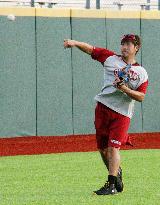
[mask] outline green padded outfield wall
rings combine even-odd
[[[160,71],[158,67],[159,63],[160,37],[159,38],[160,25],[159,21],[160,17],[160,12],[134,12],[94,10],[42,9],[2,8],[0,12],[0,53],[1,57],[0,66],[0,137],[28,136],[56,136],[78,134],[86,134],[95,133],[94,124],[94,110],[95,104],[94,97],[101,89],[103,77],[103,68],[101,64],[91,59],[91,57],[75,48],[63,50],[63,38],[71,38],[87,42],[95,46],[106,47],[119,53],[120,37],[125,33],[136,33],[141,34],[143,41],[142,51],[137,56],[138,62],[143,64],[149,74],[149,88],[144,103],[136,103],[135,114],[130,128],[130,132],[160,132],[160,105],[158,84]],[[16,14],[16,21],[10,21],[6,18],[8,14]]]
[[[102,65],[98,62],[93,60],[90,56],[82,52],[77,49],[73,49],[72,61],[73,69],[73,113],[74,133],[77,134],[95,133],[94,124],[94,108],[95,106],[94,97],[100,90],[102,85],[103,73],[103,69]],[[72,38],[79,41],[83,41],[96,46],[102,47],[106,47],[106,42],[105,19],[105,11],[85,10],[73,10],[71,14],[72,18]]]
[[[52,135],[64,135],[73,133],[72,120],[72,81],[71,58],[71,50],[64,50],[63,45],[63,40],[66,38],[71,38],[70,15],[70,10],[66,9],[37,9],[36,12],[37,17],[36,20],[37,49],[37,135],[41,136]]]
[[[36,73],[35,40],[35,9],[24,9],[0,8],[0,74],[0,136],[3,137],[17,136],[36,135]],[[10,21],[6,18],[8,14],[15,14],[16,18],[16,21]]]
[[[143,104],[143,131],[146,132],[159,132],[160,130],[160,77],[160,12],[156,11],[151,11],[149,12],[142,12],[141,17],[142,17],[142,21],[141,25],[142,33],[143,44],[142,51],[142,61],[144,66],[147,70],[149,75],[149,87],[148,92],[146,96],[146,98]]]
[[[114,50],[116,53],[120,54],[120,43],[121,37],[125,34],[130,33],[134,33],[140,35],[140,11],[107,11],[106,14],[106,21],[107,41],[107,45],[108,49]],[[135,112],[133,117],[131,121],[131,125],[129,131],[130,132],[142,132],[142,116],[141,103],[137,103],[136,101],[135,106]],[[137,55],[137,60],[140,65],[141,63],[141,50]]]

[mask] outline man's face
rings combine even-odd
[[[135,46],[132,42],[128,41],[129,42],[124,42],[121,46],[121,50],[122,56],[126,58],[126,57],[135,56],[135,55],[138,50],[138,46]]]

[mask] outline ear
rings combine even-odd
[[[137,45],[135,47],[137,53],[139,49],[139,46]]]

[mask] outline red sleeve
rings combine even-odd
[[[92,52],[91,57],[95,60],[100,61],[98,62],[104,63],[107,58],[116,54],[112,51],[102,48],[94,47]]]
[[[137,91],[141,92],[145,94],[146,94],[148,85],[148,79],[147,81],[141,84],[137,89]]]

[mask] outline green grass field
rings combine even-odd
[[[124,183],[125,183],[125,188],[124,192],[115,196],[98,196],[92,195],[92,191],[95,190],[103,185],[106,179],[107,173],[98,153],[99,152],[77,153],[51,154],[47,155],[18,156],[10,157],[1,157],[0,162],[0,205],[160,205],[160,178],[159,180],[160,173],[160,150],[133,150],[131,151],[121,151]]]

